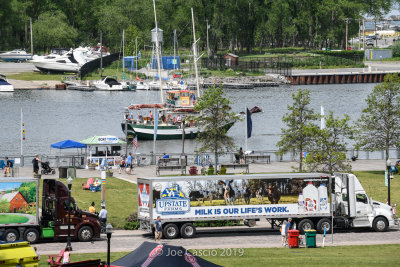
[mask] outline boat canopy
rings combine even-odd
[[[161,104],[134,104],[136,105],[131,105],[127,108],[130,109],[137,110],[149,108],[155,108],[159,109],[163,108],[163,105]]]

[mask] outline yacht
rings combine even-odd
[[[20,62],[30,60],[32,57],[32,55],[23,50],[20,49],[16,49],[11,51],[3,53],[0,53],[0,59],[4,60],[2,61]]]
[[[71,50],[61,55],[55,54],[51,54],[47,56],[39,57],[35,57],[30,62],[34,64],[35,67],[41,71],[46,72],[59,72],[63,73],[68,72],[76,73],[79,72],[81,66],[86,63],[86,56],[87,50],[82,49],[78,49],[72,50]]]
[[[2,74],[0,74],[0,92],[13,92],[14,90],[13,84],[12,86],[7,80],[6,76]]]
[[[93,86],[98,90],[109,91],[119,91],[128,90],[128,85],[124,82],[118,82],[116,77],[108,76],[103,79],[98,81],[93,82]]]

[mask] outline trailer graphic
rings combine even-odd
[[[138,179],[139,192],[138,197],[140,229],[151,231],[157,215],[162,217],[164,236],[168,238],[185,237],[193,237],[197,231],[192,223],[196,221],[219,220],[243,220],[246,225],[253,226],[258,220],[267,219],[273,226],[280,225],[283,220],[292,217],[298,228],[302,233],[309,229],[315,229],[322,234],[325,227],[328,233],[335,227],[371,227],[378,231],[384,231],[395,224],[390,207],[368,198],[357,178],[351,174],[336,174],[332,176],[321,173],[291,173],[287,174],[275,174],[192,176],[142,178]]]

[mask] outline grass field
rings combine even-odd
[[[132,213],[137,210],[137,185],[115,178],[107,178],[106,189],[106,208],[108,212],[108,218],[107,222],[109,222],[117,229],[122,229],[125,223],[125,219]],[[82,183],[86,184],[87,180],[86,178],[74,178],[72,186],[71,195],[75,200],[80,210],[88,210],[91,203],[94,200],[96,211],[99,212],[101,208],[101,192],[90,192],[92,191],[82,189]],[[66,184],[67,184],[66,179],[59,179]]]
[[[373,246],[354,246],[336,247],[291,249],[285,248],[259,248],[233,249],[199,250],[191,251],[199,255],[211,254],[216,256],[201,257],[216,264],[224,266],[249,266],[253,267],[262,266],[398,266],[400,258],[399,253],[400,245],[375,245]],[[93,254],[71,254],[71,262],[93,259],[101,259],[106,261],[107,253],[95,253]],[[116,260],[127,254],[128,252],[111,253],[111,262]],[[47,257],[42,254],[39,266],[49,266],[46,262]]]
[[[15,214],[16,215],[6,214],[1,214],[0,217],[0,224],[5,224],[5,223],[9,224],[14,223],[24,223],[28,221],[29,219],[27,217]]]

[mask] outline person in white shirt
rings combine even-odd
[[[100,222],[103,229],[104,226],[104,230],[105,229],[107,218],[108,213],[107,210],[106,210],[104,205],[102,205],[101,210],[99,214]]]

